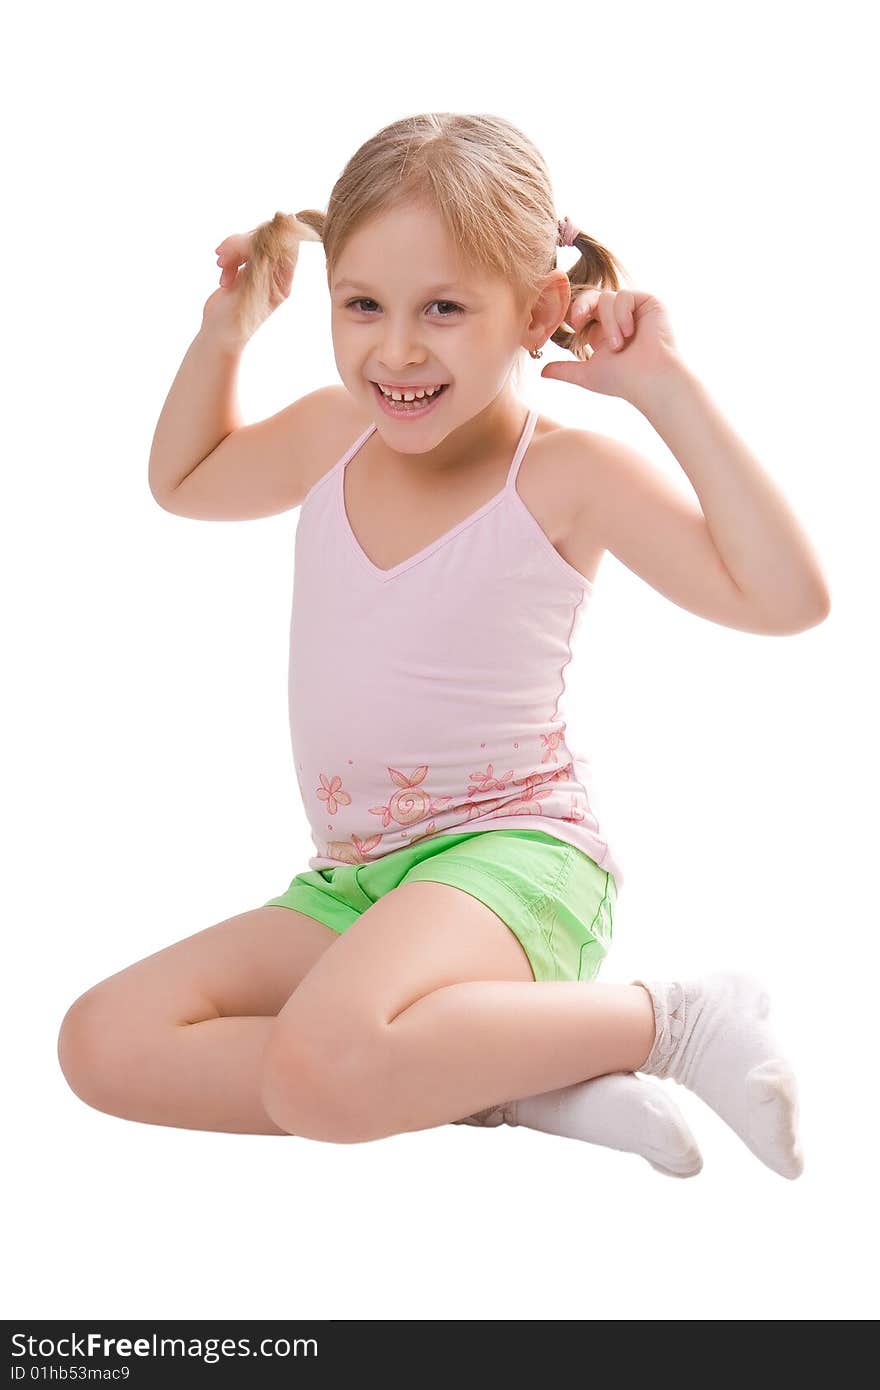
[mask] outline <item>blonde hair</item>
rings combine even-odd
[[[346,243],[357,227],[374,215],[405,204],[431,207],[441,219],[465,265],[508,281],[519,309],[535,301],[546,274],[556,269],[559,225],[549,173],[541,153],[527,136],[502,116],[447,113],[410,115],[381,128],[350,157],[332,190],[325,213],[310,208],[292,216],[280,213],[253,233],[252,272],[264,287],[270,276],[260,262],[295,263],[299,239],[321,239],[326,257],[328,281]],[[582,287],[620,289],[619,275],[629,278],[625,267],[605,246],[582,230],[573,242],[581,256],[566,273],[573,295]],[[581,337],[562,322],[550,340],[583,360],[590,354]]]

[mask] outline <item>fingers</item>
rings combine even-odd
[[[635,296],[631,291],[622,291],[617,294],[616,312],[618,310],[618,320],[621,325],[622,331],[625,338],[631,336],[635,331],[635,320],[634,316]]]
[[[215,250],[219,254],[223,253],[229,255],[240,254],[243,260],[247,257],[251,244],[252,232],[233,234],[224,239]]]
[[[634,307],[634,297],[630,291],[620,291],[593,289],[579,292],[570,313],[570,322],[578,335],[588,335],[594,322],[600,327],[603,344],[615,351],[624,345],[625,340],[635,332]]]
[[[222,241],[215,250],[218,258],[217,263],[221,268],[220,286],[231,286],[235,281],[238,269],[247,262],[251,248],[251,233],[232,234]]]
[[[234,289],[246,278],[238,273],[248,267],[254,254],[256,228],[246,233],[234,234],[224,239],[215,249],[221,272],[219,284],[222,289]],[[267,266],[268,278],[265,287],[267,294],[267,311],[271,312],[280,303],[289,296],[292,286],[296,262],[296,246],[291,253],[283,251]]]
[[[221,266],[221,270],[220,285],[225,287],[234,284],[238,271],[238,265],[235,263],[227,262],[222,259],[218,258],[218,262]]]

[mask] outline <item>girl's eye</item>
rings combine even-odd
[[[438,300],[431,303],[447,306],[452,310],[452,313],[447,313],[439,314],[438,317],[450,317],[457,313],[463,312],[462,308],[453,302],[442,300]],[[348,302],[346,307],[353,308],[360,305],[376,305],[376,301],[368,298],[359,298]],[[372,310],[367,310],[363,312],[372,312]]]

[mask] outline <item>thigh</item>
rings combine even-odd
[[[467,891],[501,916],[527,953],[535,981],[591,980],[598,972],[610,946],[616,887],[612,876],[581,849],[545,831],[526,829],[500,829],[468,834],[439,852],[422,858],[407,872],[404,882],[423,879],[445,882]]]
[[[279,906],[262,906],[233,916],[162,949],[99,982],[77,1001],[99,1002],[126,1016],[154,1016],[157,1020],[185,1024],[223,1016],[276,1016],[297,986],[329,946],[338,940],[336,933],[322,923],[298,911]]]
[[[438,988],[461,982],[487,980],[534,981],[527,954],[504,920],[484,903],[464,890],[441,881],[405,881],[366,909],[311,970],[279,1014],[276,1042],[283,1047],[285,1038],[298,1044],[315,1045],[324,1058],[344,1058],[358,1052],[382,1028],[415,1001]]]

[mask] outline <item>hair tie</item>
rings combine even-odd
[[[574,244],[575,238],[581,234],[580,231],[566,214],[565,218],[558,222],[558,237],[557,244],[560,246],[570,246]]]

